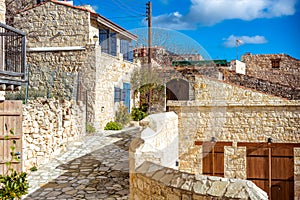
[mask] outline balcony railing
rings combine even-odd
[[[0,50],[1,48],[0,55],[0,85],[9,85],[20,86],[25,80],[25,73],[26,51],[26,38],[24,33],[12,27],[2,23],[0,23]]]

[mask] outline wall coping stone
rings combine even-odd
[[[247,106],[252,107],[271,107],[290,106],[300,106],[300,101],[298,100],[283,101],[277,100],[270,100],[266,102],[264,102],[258,101],[254,103],[245,101],[246,102],[231,102],[224,100],[225,101],[220,100],[204,101],[195,100],[189,101],[178,101],[168,100],[167,102],[167,106],[182,107],[180,106],[197,107],[205,106],[224,107],[236,107],[240,106],[243,107]]]
[[[147,177],[152,180],[156,181],[166,186],[170,186],[188,192],[192,192],[198,195],[206,196],[231,198],[242,199],[263,200],[268,199],[267,193],[258,187],[252,182],[247,180],[233,179],[229,179],[218,177],[209,176],[201,175],[194,175],[158,165],[149,161],[145,161],[143,164],[138,167],[135,171],[139,176]]]

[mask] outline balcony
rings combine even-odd
[[[0,23],[0,50],[1,48],[0,55],[0,91],[12,91],[17,90],[21,88],[20,86],[25,82],[25,74],[26,52],[26,38],[24,33],[12,27],[2,23]]]

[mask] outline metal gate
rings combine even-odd
[[[11,153],[10,147],[12,146],[12,141],[15,140],[16,142],[16,149],[13,151],[21,156],[19,161],[13,161],[12,164],[13,168],[17,171],[22,171],[22,157],[21,159],[22,151],[22,101],[4,101],[0,103],[0,174],[6,173],[7,169],[6,162],[11,161],[11,157],[10,153]],[[14,135],[10,134],[10,130],[13,130]],[[8,135],[8,139],[4,138]]]

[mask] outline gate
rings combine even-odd
[[[16,142],[16,148],[13,152],[21,156],[20,157],[19,161],[13,161],[12,164],[13,168],[18,172],[22,170],[22,157],[21,159],[22,151],[22,101],[4,101],[0,103],[0,174],[4,174],[7,170],[7,167],[5,163],[11,161],[10,148],[12,145],[12,141],[15,140]],[[10,130],[14,130],[14,135],[10,135]],[[5,139],[5,136],[9,136],[8,139],[9,140]]]
[[[265,144],[261,145],[255,144],[247,146],[247,179],[252,181],[259,187],[268,193],[270,199],[275,200],[287,200],[294,199],[294,164],[293,145],[283,144],[278,144],[273,144],[267,145]]]

